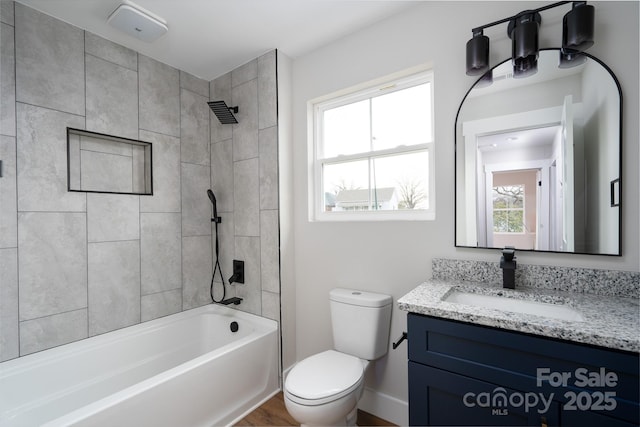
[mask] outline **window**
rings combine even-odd
[[[399,79],[387,80],[381,84],[311,103],[313,115],[313,161],[310,172],[313,184],[310,212],[313,219],[326,220],[435,219],[434,180],[433,78],[431,72],[423,72]]]
[[[507,185],[505,186],[494,186],[492,191],[493,197],[493,216],[494,232],[503,233],[524,233],[524,185]]]

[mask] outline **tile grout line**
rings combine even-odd
[[[179,109],[178,114],[179,132],[179,142],[180,148],[179,152],[180,182],[180,218],[181,223],[180,234],[180,251],[181,255],[180,260],[181,305],[180,310],[181,312],[185,310],[184,291],[185,280],[184,279],[184,228],[183,205],[183,193],[182,188],[183,184],[182,163],[182,107],[181,77],[179,73],[178,78],[178,91]]]
[[[90,305],[89,268],[89,237],[88,233],[89,223],[89,208],[88,210],[89,198],[86,192],[84,195],[85,199],[85,245],[86,267],[86,337],[90,337]],[[87,130],[87,72],[86,49],[86,31],[82,30],[82,35],[83,49],[84,83],[83,87],[84,103],[84,129]],[[82,174],[80,170],[79,175],[81,180]],[[82,184],[82,180],[80,182],[80,187]],[[81,162],[79,167],[82,167]]]
[[[14,61],[13,65],[14,71],[14,86],[13,90],[14,100],[14,150],[15,182],[16,234],[16,263],[15,268],[16,274],[16,278],[17,312],[16,324],[17,336],[17,357],[21,357],[20,310],[20,285],[20,275],[19,262],[20,258],[19,237],[19,219],[18,202],[19,198],[18,189],[18,133],[17,104],[17,67],[16,32],[15,26],[16,22],[15,17],[15,4],[13,1],[14,17],[12,29],[13,31],[13,51]]]
[[[142,205],[140,196],[138,196],[138,205],[139,243],[139,320],[142,324],[143,312],[143,307],[142,300],[143,288],[142,265],[143,261],[142,242]],[[137,94],[136,92],[137,100],[137,117],[138,139],[140,139],[140,82],[139,59],[139,54],[137,51],[135,56],[136,60],[136,72]],[[153,150],[152,148],[151,168],[153,164]],[[153,182],[151,182],[151,187],[153,187]]]

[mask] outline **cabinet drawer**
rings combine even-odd
[[[560,422],[559,407],[556,402],[537,403],[537,405],[527,404],[525,400],[512,399],[516,396],[524,396],[524,393],[505,387],[422,365],[414,362],[409,362],[410,387],[409,392],[409,425],[458,426],[543,426],[541,425],[558,426]]]

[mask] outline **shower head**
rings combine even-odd
[[[218,216],[217,211],[217,202],[214,194],[211,189],[207,189],[207,194],[213,206],[213,213],[212,222],[219,223],[221,222],[221,218]]]
[[[216,204],[216,199],[214,194],[211,189],[208,189],[207,192],[208,196],[210,200],[215,207]]]
[[[235,107],[228,107],[225,101],[212,101],[207,103],[218,119],[221,124],[237,124],[238,122],[236,118],[233,113],[238,113],[239,110],[237,106]]]

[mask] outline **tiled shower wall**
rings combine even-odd
[[[238,308],[276,320],[280,320],[280,296],[278,202],[278,130],[276,68],[276,52],[272,51],[212,81],[210,85],[210,96],[212,100],[223,100],[230,106],[238,106],[237,125],[221,125],[214,116],[211,122],[211,187],[217,199],[219,216],[223,219],[219,226],[221,249],[220,264],[226,280],[232,275],[232,254],[239,260],[245,260],[245,284],[228,287],[227,296],[238,296],[245,299]],[[214,298],[218,299],[222,296],[220,276],[216,273]]]
[[[279,320],[278,226],[275,52],[269,53],[221,78],[229,81],[227,101],[240,106],[239,125],[220,125],[205,103],[216,94],[219,80],[208,82],[17,3],[1,1],[1,87],[0,158],[4,162],[0,188],[0,361],[5,360],[210,303],[209,291],[212,269],[211,205],[205,191],[212,187],[219,199],[221,248],[225,278],[231,276],[231,258],[246,260],[246,284],[228,287],[227,297],[236,294],[246,299],[237,308]],[[153,196],[67,192],[66,127],[70,127],[151,142],[153,146]]]

